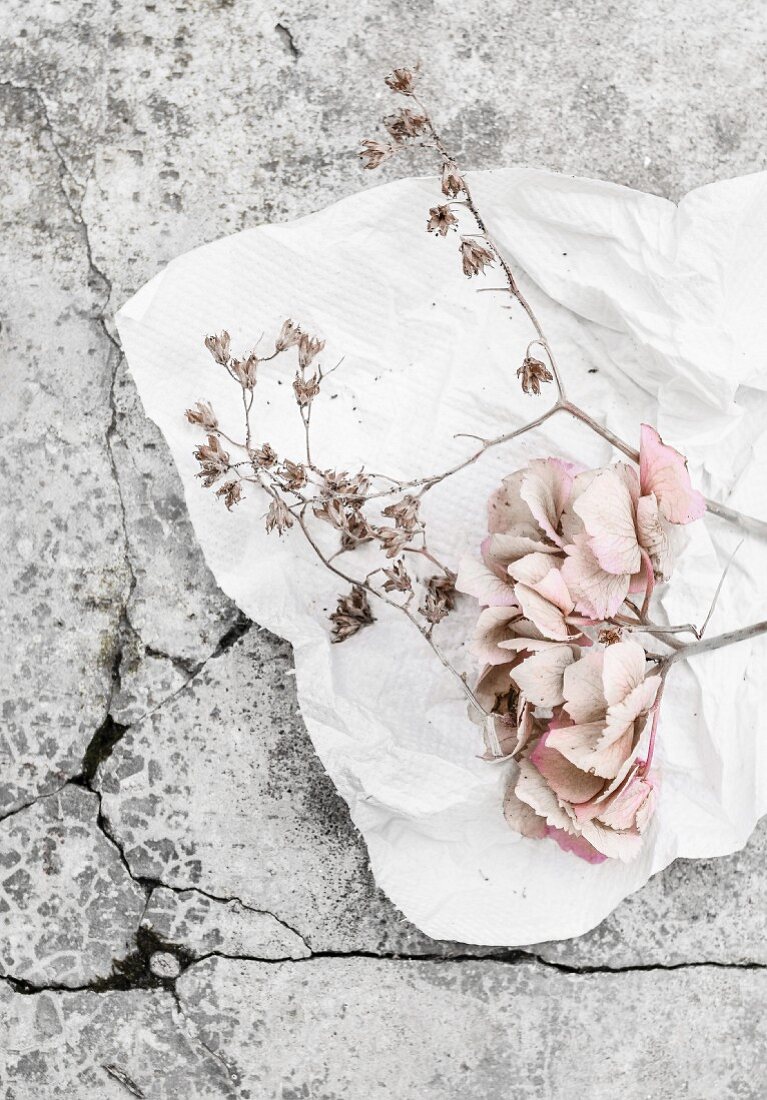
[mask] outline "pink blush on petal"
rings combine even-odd
[[[608,857],[598,851],[586,840],[582,837],[572,835],[564,830],[553,826],[546,826],[546,836],[553,838],[563,851],[570,852],[586,862],[593,864],[598,864],[606,861]]]

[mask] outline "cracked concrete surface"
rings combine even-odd
[[[27,1098],[494,1097],[762,1097],[767,1090],[764,1016],[767,919],[764,825],[744,851],[724,860],[676,863],[580,940],[507,951],[431,941],[407,923],[374,886],[360,840],[312,751],[297,711],[288,646],[248,623],[217,589],[198,551],[167,449],[141,409],[114,336],[113,309],[179,252],[259,221],[296,216],[418,165],[393,163],[374,179],[359,172],[353,152],[389,102],[378,77],[396,64],[420,59],[447,138],[468,167],[529,163],[613,179],[675,198],[695,185],[764,167],[766,10],[755,0],[647,0],[442,3],[201,0],[162,5],[121,0],[5,0],[0,45],[1,162],[0,476],[0,693],[0,1085],[7,1100]]]

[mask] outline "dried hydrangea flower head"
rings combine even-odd
[[[525,836],[552,837],[563,847],[595,863],[609,856],[627,860],[636,855],[654,806],[653,783],[648,775],[652,744],[644,763],[637,758],[650,715],[656,713],[662,677],[648,673],[645,651],[635,640],[622,640],[627,625],[643,626],[641,618],[620,616],[632,594],[649,598],[657,581],[668,579],[672,568],[668,524],[690,522],[702,514],[703,498],[692,488],[683,456],[663,443],[652,427],[642,426],[639,472],[624,462],[588,471],[556,458],[537,460],[506,478],[488,503],[488,535],[481,543],[481,560],[468,557],[461,562],[456,586],[482,605],[471,647],[482,668],[475,692],[490,710],[491,722],[485,724],[486,756],[516,759],[505,803],[506,821]]]

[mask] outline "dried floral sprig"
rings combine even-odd
[[[522,427],[481,442],[472,454],[441,473],[408,481],[361,471],[353,475],[317,466],[311,453],[311,414],[329,374],[320,362],[325,343],[289,318],[282,324],[271,354],[234,357],[228,332],[205,337],[211,356],[241,388],[245,438],[240,442],[224,432],[210,403],[199,401],[185,416],[208,437],[196,448],[201,480],[231,509],[244,498],[243,485],[249,482],[267,495],[266,529],[284,535],[297,529],[325,567],[350,587],[330,616],[334,643],[344,641],[374,621],[370,597],[406,615],[460,684],[484,727],[489,759],[516,759],[505,807],[508,822],[527,836],[553,836],[561,846],[591,860],[630,857],[651,817],[657,781],[650,772],[658,729],[659,707],[668,673],[676,662],[767,632],[766,622],[702,640],[726,574],[724,573],[703,626],[653,623],[649,609],[656,584],[668,579],[672,564],[668,525],[691,522],[707,511],[764,536],[767,524],[703,497],[692,488],[684,458],[644,424],[638,452],[568,398],[550,343],[498,245],[492,240],[463,172],[447,150],[416,93],[416,73],[398,68],[385,80],[390,89],[413,103],[383,120],[390,141],[366,140],[361,153],[366,168],[375,168],[410,143],[432,149],[437,153],[443,202],[430,209],[426,229],[441,237],[459,230],[462,270],[472,278],[494,265],[501,268],[509,295],[520,305],[534,332],[517,372],[524,393],[536,397],[553,381],[557,396],[553,405]],[[561,412],[574,416],[639,467],[620,463],[596,471],[582,472],[557,459],[536,463],[506,479],[491,501],[490,528],[481,563],[462,563],[458,578],[430,549],[420,507],[424,493],[477,461],[493,447],[536,429]],[[259,375],[265,364],[294,350],[297,359],[291,390],[305,431],[305,457],[301,460],[278,455],[268,442],[254,443],[251,417]],[[433,640],[434,628],[454,609],[456,588],[475,596],[482,606],[474,646],[484,665],[475,688],[470,687]],[[339,560],[364,545],[380,554],[380,564],[361,577]],[[338,533],[338,550],[326,554],[312,532],[313,520],[328,524]],[[667,648],[659,654],[635,640],[643,635]],[[404,557],[431,573],[407,569]],[[680,642],[683,633],[692,633],[696,641]],[[243,455],[234,462],[230,448]]]

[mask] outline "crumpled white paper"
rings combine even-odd
[[[367,191],[294,223],[250,229],[181,256],[138,292],[117,314],[120,335],[147,414],[162,428],[180,472],[196,534],[218,583],[251,618],[293,643],[300,706],[316,750],[366,840],[376,880],[409,919],[433,937],[487,944],[517,945],[581,935],[674,858],[722,855],[742,847],[767,804],[767,769],[764,673],[767,639],[759,638],[674,667],[664,701],[657,758],[663,777],[660,807],[642,856],[633,864],[588,865],[550,843],[524,839],[509,830],[501,814],[505,767],[480,762],[478,729],[469,722],[461,690],[402,615],[376,605],[377,623],[342,645],[330,645],[327,617],[342,585],[318,563],[295,529],[284,539],[264,534],[265,501],[256,492],[230,513],[195,477],[194,448],[200,437],[182,415],[198,398],[211,401],[226,431],[241,436],[240,392],[202,346],[205,334],[228,329],[236,352],[249,351],[264,332],[264,348],[287,316],[326,339],[325,367],[345,357],[313,408],[315,459],[324,467],[373,470],[408,479],[445,469],[477,446],[454,433],[498,434],[533,418],[546,402],[522,396],[515,373],[532,334],[523,312],[503,295],[476,290],[502,285],[497,274],[467,281],[461,273],[455,234],[442,241],[424,232],[427,210],[439,197],[435,180],[411,179]],[[767,173],[694,190],[679,205],[614,185],[524,169],[472,174],[471,187],[487,221],[543,321],[573,398],[635,443],[643,419],[689,456],[694,481],[704,492],[758,516],[767,516],[767,310]],[[583,426],[562,415],[513,444],[488,452],[478,464],[426,495],[431,544],[452,565],[483,537],[485,501],[502,476],[534,457],[555,454],[595,466],[615,456]],[[726,559],[741,535],[719,519],[696,523],[663,603],[671,621],[702,621]],[[750,537],[737,556],[709,631],[718,632],[767,616],[764,576],[767,542]],[[298,460],[303,436],[291,392],[292,362],[265,367],[257,392],[256,438]],[[435,635],[461,668],[470,668],[465,641],[476,611],[467,598]]]

